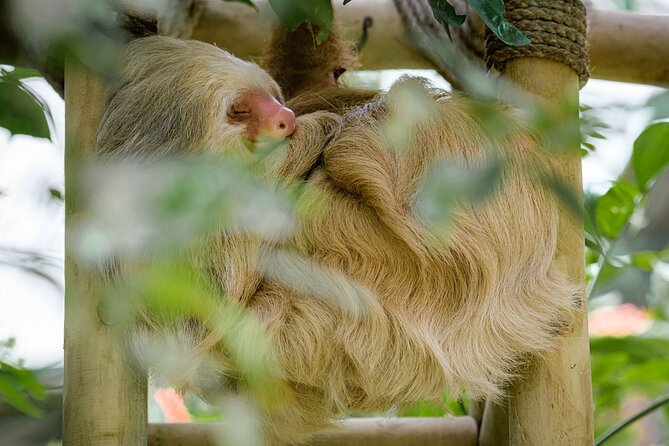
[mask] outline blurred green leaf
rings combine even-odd
[[[257,10],[257,6],[250,0],[225,0],[223,1],[230,2],[236,2],[240,3],[245,4]]]
[[[640,336],[628,336],[624,337],[603,337],[591,338],[590,343],[591,352],[598,355],[605,354],[617,354],[624,353],[627,357],[629,364],[636,364],[658,358],[669,358],[669,339],[655,338],[648,338]],[[667,378],[669,381],[669,374]]]
[[[583,215],[583,205],[579,197],[579,194],[573,189],[571,185],[567,184],[563,179],[556,176],[551,173],[544,172],[539,174],[541,175],[540,179],[546,188],[551,191],[574,217],[581,219]]]
[[[58,201],[62,201],[64,200],[64,196],[62,192],[60,190],[52,188],[50,188],[49,191],[50,197]]]
[[[475,204],[487,198],[500,184],[504,167],[502,160],[498,158],[492,158],[485,164],[477,168],[468,167],[447,162],[438,163],[429,170],[419,195],[416,206],[418,214],[428,222],[437,227],[447,226],[451,221],[455,210],[462,204]]]
[[[20,70],[19,73],[9,72],[0,69],[0,126],[6,128],[13,134],[25,134],[31,136],[49,138],[50,132],[45,115],[45,111],[42,107],[40,101],[36,98],[24,87],[20,83],[21,76],[27,75],[27,70]]]
[[[282,25],[290,30],[294,30],[302,24],[306,23],[310,26],[317,26],[319,30],[315,38],[317,43],[323,42],[329,35],[331,28],[333,16],[332,6],[330,0],[269,0],[270,5],[278,17]]]
[[[662,251],[639,251],[632,254],[631,259],[631,263],[641,269],[648,272],[652,271],[658,261],[669,260],[669,249]]]
[[[398,415],[402,417],[439,417],[448,415],[442,403],[435,400],[421,400],[410,406],[401,410]]]
[[[548,149],[557,153],[573,153],[580,148],[583,141],[582,125],[584,120],[582,113],[579,116],[579,105],[575,98],[567,97],[563,97],[561,100],[549,105],[539,103],[533,104],[529,110],[528,119],[534,129],[541,137],[542,144]],[[592,129],[584,129],[592,133]]]
[[[491,31],[501,40],[508,45],[518,46],[523,45],[527,45],[531,43],[530,39],[521,31],[514,26],[504,18],[505,8],[503,0],[467,0],[467,2],[478,14]]]
[[[599,230],[597,226],[596,211],[600,196],[587,191],[584,194],[584,216],[583,221],[584,225],[585,239],[586,246],[596,251],[598,255],[603,255],[604,251],[602,245]]]
[[[596,147],[592,143],[582,142],[581,145],[582,145],[582,149],[581,156],[583,157],[589,154],[589,152],[594,152],[596,151]]]
[[[102,258],[120,256],[130,258],[146,256],[147,252],[179,250],[195,242],[215,228],[231,227],[269,236],[279,236],[292,229],[294,208],[290,195],[283,193],[261,175],[253,163],[230,158],[220,159],[206,157],[186,160],[165,160],[142,165],[130,163],[97,164],[87,167],[80,189],[85,192],[89,214],[80,221],[75,249],[82,263],[97,262]],[[118,220],[117,215],[125,215],[122,222]]]
[[[449,25],[462,25],[466,19],[466,15],[459,15],[451,4],[446,0],[427,0],[430,6],[436,20],[443,25],[449,37],[451,37]]]
[[[227,298],[206,273],[195,265],[191,256],[186,253],[182,256],[169,256],[140,268],[134,268],[135,273],[116,288],[111,290],[106,303],[106,313],[116,317],[110,323],[123,328],[135,322],[129,313],[124,312],[128,307],[119,306],[120,301],[129,300],[138,317],[147,318],[149,326],[168,328],[186,321],[193,329],[206,332],[209,340],[220,345],[233,361],[242,385],[254,394],[263,407],[273,407],[282,404],[290,397],[290,390],[277,378],[280,374],[272,345],[256,317],[240,303]],[[160,341],[149,345],[147,353],[160,356],[173,355],[174,351],[160,352]],[[154,367],[158,373],[170,373],[164,366],[172,367],[174,363],[170,360],[163,364],[159,361]],[[210,355],[220,354],[213,347]],[[196,250],[202,252],[204,248]]]
[[[629,11],[633,11],[638,10],[638,4],[637,0],[617,0],[615,3],[622,9]]]
[[[613,185],[598,201],[596,209],[596,223],[599,230],[604,236],[612,239],[618,237],[630,218],[634,211],[640,192],[636,185],[624,178],[615,182]]]
[[[639,187],[642,191],[646,191],[649,187],[651,182],[669,165],[669,123],[661,122],[649,126],[641,133],[634,143],[634,147],[632,155],[632,167]]]
[[[653,119],[662,119],[669,118],[669,90],[665,90],[664,92],[657,94],[648,99],[646,106],[653,108]]]
[[[38,379],[32,371],[16,367],[7,363],[0,361],[0,399],[4,400],[11,405],[20,411],[32,417],[42,417],[43,411],[32,400],[43,400],[46,396],[46,390],[44,386]]]
[[[421,400],[399,411],[398,416],[405,417],[432,417],[455,416],[463,416],[468,414],[463,400],[451,398],[448,394],[444,394],[441,398],[429,400]]]
[[[669,380],[669,374],[665,373],[669,364],[669,339],[644,337],[640,336],[628,336],[624,337],[595,337],[590,339],[590,343],[592,366],[592,375],[595,404],[597,408],[596,415],[604,410],[618,408],[625,395],[632,390],[651,396],[666,390]]]
[[[626,368],[622,375],[622,379],[627,382],[643,383],[652,381],[665,383],[669,383],[669,357],[657,357],[639,364],[634,364]]]
[[[599,131],[603,130],[610,129],[610,126],[602,121],[601,120],[598,115],[598,111],[587,105],[581,104],[580,107],[580,123],[581,143],[581,147],[593,152],[596,150],[595,145],[588,140],[595,139],[603,139],[607,138]]]
[[[38,71],[34,69],[30,68],[19,67],[15,67],[11,72],[5,72],[8,78],[12,78],[17,80],[38,77],[42,77],[42,74]]]
[[[596,279],[598,284],[601,285],[605,284],[609,282],[615,278],[621,275],[625,269],[625,265],[617,264],[614,265],[610,262],[605,262],[602,266],[598,274]]]

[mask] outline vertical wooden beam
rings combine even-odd
[[[147,418],[146,401],[146,377],[139,377],[130,366],[124,355],[124,350],[117,331],[103,324],[99,317],[100,299],[93,285],[93,273],[77,266],[73,259],[72,247],[74,225],[78,215],[84,212],[77,198],[76,176],[85,159],[94,153],[96,128],[104,111],[105,93],[104,84],[90,72],[75,63],[67,63],[65,77],[66,127],[66,264],[64,398],[63,417],[63,445],[68,446],[123,446],[146,445]]]
[[[563,206],[561,210],[558,246],[555,262],[560,269],[566,273],[572,282],[579,285],[579,296],[581,304],[574,324],[564,336],[560,337],[556,350],[544,359],[533,361],[524,378],[511,387],[508,407],[510,444],[527,446],[556,445],[593,445],[593,424],[590,365],[584,280],[584,242],[582,222]],[[527,57],[515,59],[507,63],[504,75],[527,91],[553,101],[569,99],[577,104],[579,83],[576,73],[564,64],[544,59]],[[563,182],[580,195],[582,188],[580,150],[574,146],[567,154],[561,155],[559,171],[554,172]],[[574,107],[573,114],[579,113]]]

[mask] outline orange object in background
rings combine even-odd
[[[192,420],[187,408],[184,403],[183,397],[177,393],[173,388],[158,388],[154,393],[154,398],[161,410],[164,416],[164,421],[167,423],[178,423],[191,422]]]

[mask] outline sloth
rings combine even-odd
[[[338,86],[337,77],[354,58],[335,33],[323,46],[314,45],[309,34],[300,29],[295,33],[277,31],[263,60],[267,71],[210,44],[158,36],[136,39],[126,50],[121,81],[112,93],[97,136],[98,152],[102,158],[151,160],[211,153],[247,154],[267,137],[282,141],[265,163],[268,174],[280,184],[299,182],[318,192],[296,198],[303,208],[293,233],[278,242],[235,231],[213,231],[208,242],[192,255],[194,265],[216,283],[221,302],[232,301],[244,307],[256,319],[268,339],[278,366],[274,377],[290,390],[291,398],[279,406],[261,413],[266,437],[270,442],[299,442],[329,425],[333,417],[346,412],[377,413],[447,393],[459,395],[466,390],[472,399],[498,398],[524,362],[551,349],[558,333],[572,321],[576,289],[555,266],[559,203],[532,173],[532,166],[550,170],[550,156],[516,117],[513,130],[501,135],[488,132],[463,95],[441,91],[417,79],[401,79],[385,93]],[[416,208],[425,179],[439,162],[477,170],[493,159],[502,159],[504,168],[494,192],[481,202],[458,200],[447,233],[436,232]],[[148,313],[142,330],[163,331],[186,349],[206,349],[202,360],[174,385],[194,390],[206,397],[217,390],[244,389],[233,360],[219,344],[201,341],[212,334],[192,320],[152,321]],[[409,86],[427,97],[429,113],[411,125],[401,149],[384,133],[393,116],[405,107],[401,94]],[[302,288],[288,276],[308,277],[313,272],[316,285]],[[330,292],[342,297],[345,306],[323,295]],[[287,274],[271,273],[269,264]]]

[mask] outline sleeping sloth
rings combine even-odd
[[[262,413],[266,436],[271,442],[301,441],[328,424],[333,416],[347,412],[379,412],[449,392],[457,396],[466,390],[473,399],[496,398],[522,362],[551,348],[557,332],[571,321],[575,290],[553,264],[557,241],[558,202],[529,172],[528,166],[550,169],[548,155],[520,124],[504,135],[489,135],[462,96],[435,89],[419,79],[402,79],[384,94],[337,86],[334,76],[308,83],[334,67],[309,63],[310,52],[325,51],[314,47],[305,51],[302,70],[282,70],[287,34],[280,32],[270,46],[267,65],[291,96],[286,103],[278,83],[265,70],[206,43],[151,36],[131,43],[126,52],[122,81],[113,93],[98,132],[99,156],[110,159],[157,159],[215,153],[246,154],[266,138],[285,140],[263,162],[268,176],[280,185],[298,182],[319,193],[297,196],[301,211],[295,229],[286,239],[272,240],[229,230],[211,232],[209,241],[192,254],[194,266],[216,284],[221,302],[234,301],[248,310],[257,320],[268,339],[278,366],[273,376],[290,391],[285,402]],[[197,360],[173,385],[193,390],[207,397],[219,391],[244,391],[243,377],[221,342],[211,342],[212,330],[186,317],[156,321],[148,311],[140,314],[136,333],[161,332],[187,349],[198,349]],[[447,233],[436,232],[418,210],[424,181],[438,162],[478,170],[495,158],[505,166],[493,193],[483,201],[458,200]],[[407,88],[426,98],[426,114],[402,131],[402,148],[387,133],[388,127],[407,104],[402,98]],[[333,35],[328,45],[346,53]],[[298,284],[311,276],[311,286]]]

